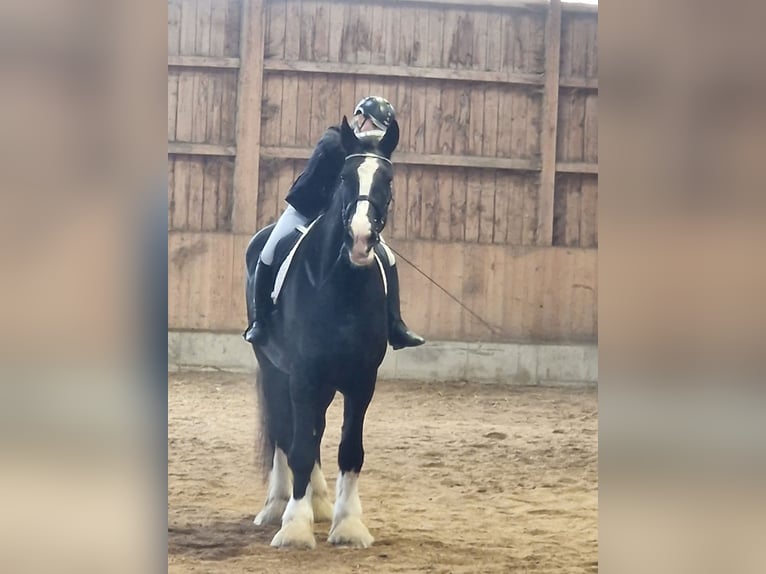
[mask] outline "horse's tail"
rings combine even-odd
[[[275,448],[279,447],[288,454],[292,440],[292,408],[289,387],[289,376],[274,366],[260,350],[256,350],[259,366],[256,378],[256,386],[258,399],[259,423],[257,446],[257,454],[260,459],[263,470],[266,474],[272,469]]]
[[[265,392],[264,377],[263,369],[259,367],[256,373],[256,379],[255,383],[259,415],[256,432],[256,439],[255,452],[256,458],[260,463],[262,477],[265,481],[272,467],[274,454],[275,444],[274,440],[269,431],[270,423],[270,416]]]

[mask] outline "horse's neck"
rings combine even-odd
[[[339,256],[343,243],[343,226],[341,214],[341,207],[337,200],[334,200],[328,210],[315,225],[316,240],[319,244],[318,252],[319,256],[315,263],[309,262],[313,270],[321,276],[329,273]]]

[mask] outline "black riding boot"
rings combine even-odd
[[[395,265],[391,266],[386,263],[383,265],[386,271],[386,275],[388,290],[387,298],[388,308],[389,334],[389,342],[395,350],[407,347],[414,347],[422,345],[426,342],[424,338],[409,330],[401,317],[400,305],[398,273]]]
[[[267,326],[268,316],[272,310],[273,304],[271,297],[273,279],[272,268],[264,263],[259,258],[256,268],[254,282],[254,301],[255,307],[254,311],[255,317],[253,322],[243,336],[248,342],[256,344],[262,344],[266,341],[267,335]]]

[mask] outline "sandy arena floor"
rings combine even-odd
[[[547,388],[470,384],[424,384],[380,382],[366,419],[365,438],[366,462],[359,482],[366,525],[377,541],[367,550],[331,547],[326,541],[329,523],[315,524],[316,550],[275,550],[268,545],[277,527],[258,528],[251,522],[263,503],[266,491],[255,456],[256,404],[251,375],[215,373],[183,373],[169,375],[168,440],[168,561],[170,573],[214,573],[259,572],[281,574],[370,572],[375,573],[588,573],[597,571],[597,394],[594,388]],[[330,492],[334,492],[337,447],[342,415],[342,396],[330,407],[322,454]]]

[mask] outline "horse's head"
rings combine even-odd
[[[383,135],[373,133],[368,136],[357,137],[344,116],[341,126],[342,140],[347,156],[341,175],[340,191],[343,205],[343,224],[346,230],[345,243],[351,264],[357,266],[369,266],[374,260],[372,249],[380,240],[380,234],[385,226],[392,193],[393,168],[390,158],[399,141],[399,128],[395,119]]]

